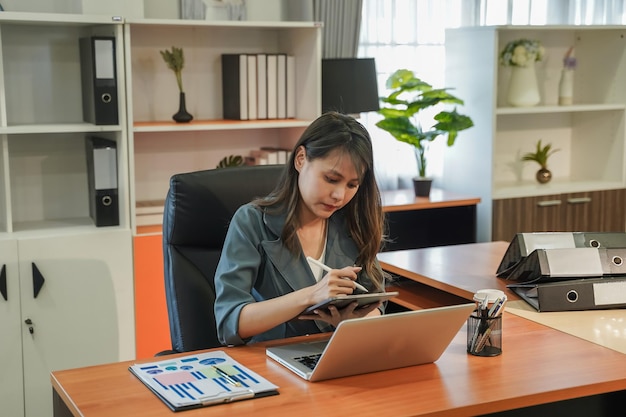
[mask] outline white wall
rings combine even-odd
[[[81,0],[0,0],[0,1],[5,11],[32,12],[66,13],[81,13],[82,9]]]

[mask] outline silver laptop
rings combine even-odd
[[[442,354],[476,307],[474,303],[458,305],[397,313],[380,316],[346,320],[340,323],[330,338],[322,341],[294,343],[270,347],[266,349],[267,356],[280,363],[306,380],[317,381],[435,362]]]

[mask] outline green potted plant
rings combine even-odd
[[[473,127],[473,122],[470,117],[458,113],[455,108],[451,111],[441,110],[434,117],[434,124],[428,129],[423,128],[418,116],[422,110],[441,104],[463,104],[462,100],[448,93],[449,88],[435,89],[428,83],[416,77],[412,71],[405,69],[399,69],[388,78],[386,85],[391,91],[387,97],[381,97],[381,101],[387,105],[378,111],[384,118],[375,124],[380,128],[390,133],[395,139],[413,146],[417,159],[418,175],[414,180],[416,196],[429,196],[432,179],[427,177],[427,157],[428,145],[440,136],[447,136],[447,146],[452,146],[455,142],[458,132]],[[426,187],[422,185],[425,181]]]
[[[527,153],[522,156],[522,161],[532,161],[536,162],[540,165],[540,169],[536,172],[536,178],[538,182],[543,184],[548,182],[552,179],[552,174],[547,166],[548,162],[548,158],[555,152],[559,151],[559,149],[552,149],[552,144],[547,144],[544,146],[542,146],[542,141],[538,140],[535,151]]]
[[[175,74],[179,92],[179,110],[172,117],[175,121],[181,123],[190,122],[194,117],[186,111],[186,99],[182,81],[182,71],[184,67],[184,56],[183,49],[178,47],[172,46],[171,50],[161,50],[159,51],[163,59],[167,65]]]

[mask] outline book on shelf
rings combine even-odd
[[[291,151],[286,149],[273,147],[262,147],[261,149],[251,150],[250,155],[245,158],[245,165],[267,165],[286,164],[291,154]]]
[[[296,113],[296,57],[282,53],[274,54],[256,53],[254,54],[222,54],[222,73],[223,115],[224,119],[245,120],[294,118]]]
[[[295,56],[287,55],[286,60],[286,118],[295,118],[296,114],[296,79]]]
[[[267,119],[268,117],[267,107],[268,103],[267,92],[267,54],[260,53],[256,55],[257,65],[257,115],[259,119]]]
[[[248,77],[247,64],[248,62],[246,54],[222,54],[222,91],[223,113],[224,119],[245,120],[249,120],[248,109]]]
[[[277,119],[283,119],[287,117],[287,107],[286,103],[287,95],[286,91],[287,83],[287,63],[286,54],[278,54],[277,67]]]
[[[278,56],[275,54],[268,54],[267,59],[267,113],[268,119],[276,119],[278,115],[277,110],[278,110],[277,97],[277,62]]]
[[[253,54],[247,54],[247,67],[248,89],[248,119],[253,120],[258,119],[257,104],[257,96],[258,98],[257,89],[257,56]]]
[[[278,394],[278,387],[266,379],[235,360],[223,351],[219,350],[148,362],[134,364],[129,367],[130,372],[135,376],[173,411],[178,411]]]

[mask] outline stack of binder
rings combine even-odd
[[[282,53],[276,54],[257,53],[253,54],[222,54],[222,80],[223,114],[224,119],[243,120],[272,119],[281,119],[294,118],[296,111],[296,80],[295,57]]]
[[[608,232],[557,232],[553,233],[518,233],[511,242],[496,272],[496,276],[515,282],[507,286],[540,312],[620,308],[626,307],[626,233]]]

